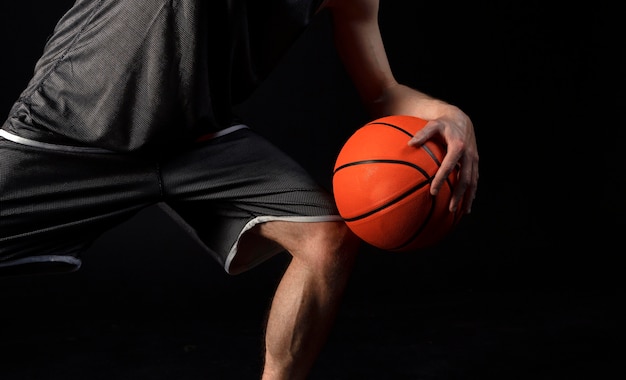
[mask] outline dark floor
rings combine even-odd
[[[184,239],[174,239],[140,229],[121,228],[95,245],[80,272],[67,275],[0,279],[1,322],[0,333],[0,379],[132,380],[258,379],[263,323],[267,303],[287,258],[281,256],[248,273],[230,278],[208,258],[196,254]],[[617,308],[623,299],[615,287],[532,286],[534,274],[528,274],[528,285],[510,286],[517,280],[493,282],[489,279],[472,280],[473,276],[446,262],[445,255],[437,253],[422,259],[390,255],[366,249],[360,258],[335,328],[310,379],[500,379],[504,380],[579,379],[611,379],[624,377],[623,331]],[[159,215],[144,215],[153,221]],[[448,264],[450,271],[440,269]]]

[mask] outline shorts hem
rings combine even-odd
[[[59,144],[44,142],[23,137],[20,136],[3,129],[0,129],[0,137],[17,144],[23,145],[31,147],[55,151],[77,153],[111,154],[115,154],[116,152],[100,148],[80,146],[63,145]]]
[[[329,222],[336,221],[343,221],[342,217],[338,215],[324,215],[320,216],[259,216],[249,221],[240,232],[237,239],[229,252],[225,262],[224,268],[227,273],[231,275],[239,274],[247,271],[255,267],[279,253],[285,250],[276,244],[273,248],[255,255],[255,259],[237,266],[236,268],[231,265],[237,255],[239,242],[243,235],[245,233],[257,225],[263,223],[274,221],[286,221],[300,223]]]
[[[56,255],[39,255],[35,256],[8,260],[0,262],[0,277],[20,276],[42,274],[67,273],[78,271],[82,264],[82,260],[74,256]]]

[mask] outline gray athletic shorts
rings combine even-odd
[[[254,131],[239,124],[212,136],[205,141],[198,142],[183,151],[161,159],[151,159],[135,155],[120,154],[100,149],[51,144],[24,138],[0,129],[0,271],[29,272],[52,267],[65,271],[77,270],[81,264],[81,253],[106,231],[128,219],[147,206],[159,204],[176,220],[231,274],[242,273],[284,249],[273,243],[260,241],[245,252],[237,250],[241,235],[257,224],[274,220],[312,222],[341,220],[330,194],[313,180],[303,168]]]

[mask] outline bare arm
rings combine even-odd
[[[327,5],[332,15],[335,41],[339,55],[355,85],[362,100],[372,117],[378,117],[394,114],[414,115],[430,122],[407,143],[413,146],[418,146],[437,134],[442,136],[447,145],[447,153],[437,174],[432,183],[432,193],[436,194],[449,174],[459,164],[461,168],[458,181],[449,208],[454,211],[461,203],[465,213],[470,212],[477,188],[478,176],[478,154],[473,125],[469,117],[457,107],[435,98],[397,82],[391,70],[378,24],[378,16],[379,0],[330,0]]]

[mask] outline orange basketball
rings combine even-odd
[[[457,224],[462,214],[449,212],[448,207],[457,176],[457,171],[452,172],[436,197],[430,194],[430,184],[440,166],[445,153],[445,145],[432,139],[419,148],[408,146],[409,139],[428,122],[412,116],[394,115],[374,120],[359,128],[344,144],[337,157],[332,178],[333,193],[340,214],[352,231],[364,241],[383,250],[403,252],[432,246],[442,240]]]

